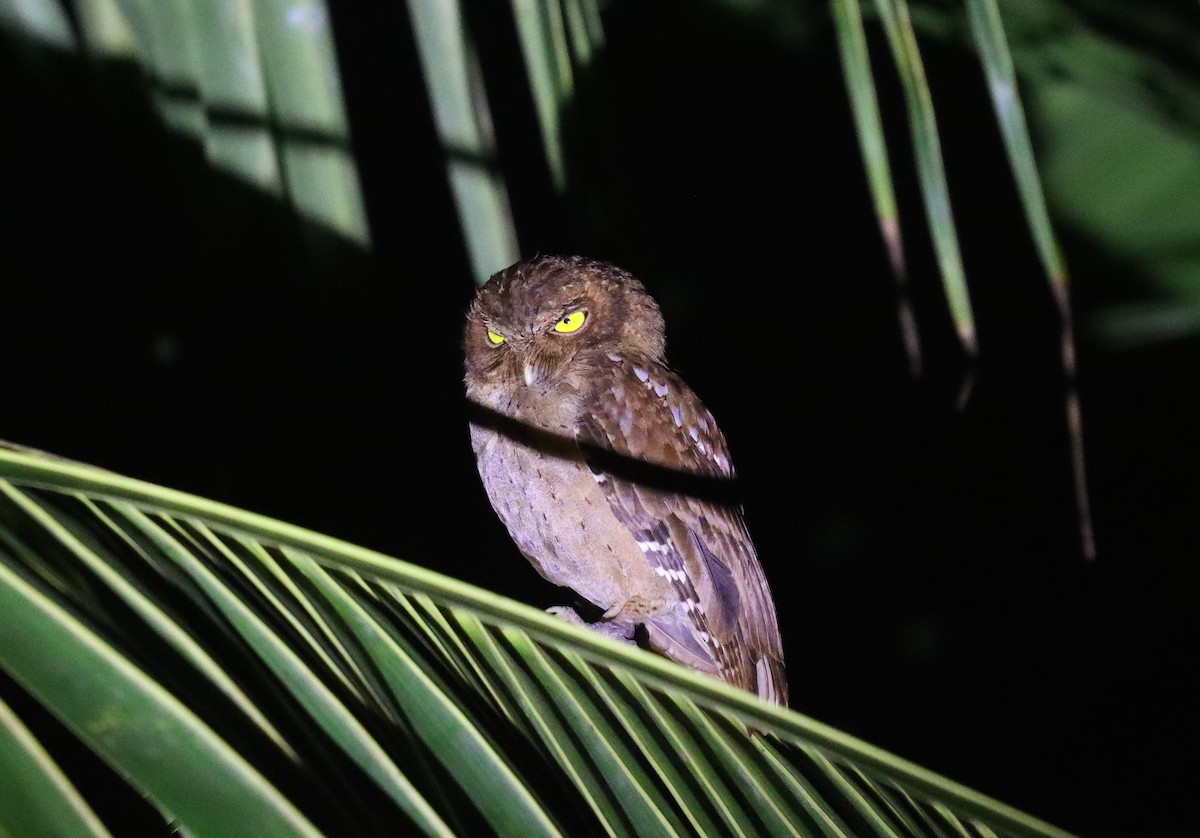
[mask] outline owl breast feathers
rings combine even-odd
[[[683,380],[665,365],[664,324],[657,305],[635,277],[611,265],[579,258],[539,257],[498,272],[479,290],[470,307],[465,337],[466,391],[472,406],[471,438],[481,478],[492,505],[523,554],[548,581],[569,588],[604,612],[596,627],[631,639],[637,634],[651,648],[684,665],[786,706],[787,686],[774,604],[740,509],[729,493],[734,473],[724,437],[711,415]]]

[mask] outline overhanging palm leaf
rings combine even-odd
[[[427,833],[604,834],[1061,834],[1052,827],[792,712],[508,600],[404,562],[230,507],[32,452],[0,451],[0,666],[175,824],[193,834],[311,834],[411,822]],[[28,805],[0,807],[0,827],[21,834],[34,810],[80,834],[105,834],[86,797],[72,788],[72,764],[56,762],[13,711],[0,704],[0,774]]]

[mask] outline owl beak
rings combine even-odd
[[[546,356],[546,354],[535,350],[523,359],[523,367],[522,371],[525,384],[530,387],[541,385],[553,377],[558,366],[557,360]]]
[[[540,387],[545,386],[547,382],[553,380],[561,366],[563,360],[551,352],[544,346],[532,346],[522,356],[522,377],[527,387]]]

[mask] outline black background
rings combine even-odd
[[[966,51],[931,42],[925,50],[978,327],[980,351],[966,408],[955,406],[968,367],[948,322],[911,169],[899,87],[878,68],[926,364],[921,379],[908,375],[897,326],[893,283],[877,233],[828,24],[793,49],[752,21],[709,6],[618,2],[607,13],[605,58],[577,79],[578,96],[564,118],[571,190],[557,197],[549,181],[507,4],[474,4],[468,19],[479,49],[523,253],[578,252],[615,261],[641,277],[665,308],[670,357],[720,420],[740,469],[749,522],[780,609],[794,708],[1076,832],[1095,835],[1169,834],[1196,823],[1187,774],[1172,756],[1193,746],[1197,538],[1196,338],[1116,352],[1080,339],[1080,381],[1099,559],[1082,558],[1067,446],[1056,314],[1021,215],[976,60]],[[279,202],[208,166],[199,145],[165,130],[149,106],[149,85],[134,68],[46,50],[0,31],[0,437],[261,512],[354,541],[543,607],[563,598],[524,564],[486,503],[470,456],[461,392],[460,324],[473,287],[403,4],[332,4],[332,22],[374,246],[368,253],[295,217]],[[1102,246],[1060,225],[1079,322],[1137,281],[1137,265],[1119,264]]]

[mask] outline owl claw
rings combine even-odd
[[[661,605],[653,600],[649,600],[637,593],[635,593],[617,602],[605,611],[600,618],[600,622],[611,623],[619,622],[625,625],[643,623],[649,615],[657,614],[661,609]]]
[[[626,607],[630,602],[630,598],[628,597],[616,603],[604,612],[600,619],[603,622],[609,622],[615,619]]]
[[[567,622],[586,627],[602,635],[634,644],[632,627],[619,626],[603,620],[592,623],[586,622],[575,610],[567,605],[547,607],[546,612],[555,616]]]
[[[553,615],[565,621],[579,625],[588,625],[578,613],[570,606],[562,605],[552,606],[546,609],[546,613]]]

